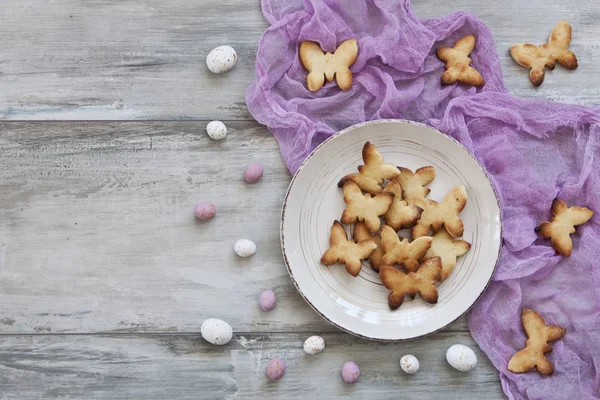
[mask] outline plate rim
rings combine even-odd
[[[498,193],[493,181],[483,166],[470,150],[457,140],[451,136],[444,133],[438,129],[424,123],[402,119],[381,119],[375,120],[367,121],[350,126],[339,131],[332,135],[317,146],[311,152],[302,162],[294,174],[287,188],[282,205],[280,224],[280,245],[284,261],[288,274],[301,297],[317,314],[331,325],[341,330],[354,336],[373,341],[384,342],[405,342],[420,339],[434,334],[443,330],[469,312],[472,308],[480,299],[491,283],[496,272],[502,250],[503,236],[502,210]],[[380,124],[378,123],[407,124],[416,125],[427,129],[456,144],[464,149],[471,157],[475,162],[477,166],[483,173],[492,188],[499,212],[499,246],[498,251],[492,271],[486,284],[470,306],[453,320],[439,328],[420,335],[408,338],[389,339],[367,336],[340,325],[332,321],[314,306],[300,288],[290,268],[284,244],[284,223],[288,197],[295,182],[297,177],[312,156],[322,147],[327,143],[336,138],[353,130],[369,125]]]

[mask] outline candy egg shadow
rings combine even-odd
[[[209,224],[210,224],[212,219],[216,218],[216,214],[215,217],[212,218],[208,220],[201,220],[198,218],[194,218],[194,225],[197,226],[205,226]]]

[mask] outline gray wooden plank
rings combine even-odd
[[[342,334],[331,333],[323,335],[327,345],[323,353],[316,356],[307,356],[302,349],[304,334],[236,335],[231,343],[222,347],[209,345],[196,335],[144,335],[90,336],[66,335],[0,336],[0,385],[3,399],[71,399],[75,398],[98,399],[246,399],[279,398],[326,399],[341,396],[352,398],[394,398],[427,399],[442,397],[449,399],[477,398],[496,399],[504,398],[497,381],[497,374],[486,357],[466,333],[443,333],[414,342],[387,344],[369,342]],[[478,357],[478,366],[470,373],[462,373],[452,369],[445,361],[445,350],[455,342],[472,346]],[[265,376],[266,364],[274,356],[282,358],[288,367],[285,376],[279,382],[269,382]],[[341,365],[351,359],[361,367],[361,379],[353,385],[344,384],[340,376]],[[407,352],[420,358],[421,371],[410,377],[401,371],[398,361]]]
[[[0,333],[91,332],[196,332],[204,318],[215,317],[225,319],[239,332],[288,332],[337,331],[316,314],[299,296],[288,275],[282,259],[279,243],[280,209],[290,178],[279,154],[276,142],[265,129],[254,122],[233,122],[228,124],[230,133],[224,141],[214,141],[205,134],[203,122],[76,122],[0,122],[0,329]],[[200,200],[212,201],[217,206],[217,217],[208,223],[197,222],[192,213],[193,205]],[[246,236],[258,244],[258,253],[250,259],[242,259],[233,254],[233,242]],[[265,173],[259,184],[249,185],[242,180],[242,171],[253,160],[265,164]],[[269,313],[260,311],[257,299],[262,290],[273,287],[278,297],[277,309]],[[467,322],[462,318],[451,329],[465,332]]]
[[[82,2],[75,0],[56,0],[51,3],[34,0],[3,1],[0,50],[0,119],[251,119],[244,102],[244,91],[254,77],[254,62],[258,42],[267,25],[260,11],[258,2],[206,0],[199,3],[193,0],[175,0],[168,2],[157,0],[101,0]],[[421,17],[441,16],[460,10],[472,11],[491,27],[501,59],[506,83],[511,92],[519,96],[548,98],[571,103],[598,104],[600,89],[597,83],[595,67],[600,61],[600,47],[597,42],[600,32],[600,2],[588,0],[544,0],[489,2],[466,0],[443,2],[432,0],[413,1],[416,14]],[[576,71],[568,72],[558,66],[554,72],[549,72],[543,85],[535,90],[527,80],[527,70],[516,65],[508,54],[508,47],[517,42],[543,43],[555,23],[564,17],[573,25],[573,48],[581,64]],[[212,48],[223,43],[236,47],[239,57],[238,65],[226,75],[216,76],[205,67],[205,57]]]
[[[165,119],[208,118],[249,119],[244,99],[244,89],[253,78],[255,57],[258,40],[267,26],[257,2],[208,0],[201,1],[177,0],[166,2],[158,0],[98,0],[91,2],[60,0],[46,3],[34,0],[3,1],[0,34],[4,38],[0,44],[0,117],[11,119]],[[232,45],[238,52],[239,64],[226,75],[215,76],[206,68],[205,59],[210,49],[223,44]]]

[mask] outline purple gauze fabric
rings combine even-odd
[[[499,193],[503,215],[504,244],[493,282],[471,311],[469,324],[472,335],[499,371],[504,391],[512,399],[563,399],[567,393],[570,398],[600,398],[600,270],[594,256],[599,243],[600,226],[595,217],[574,234],[574,250],[570,258],[557,257],[546,241],[536,238],[534,228],[540,221],[548,219],[551,200],[557,196],[572,204],[593,207],[600,203],[600,161],[596,155],[600,142],[600,109],[515,98],[505,92],[500,65],[490,32],[484,24],[468,13],[460,12],[444,18],[419,21],[410,10],[409,2],[372,1],[262,0],[263,12],[271,25],[260,41],[256,64],[256,80],[248,89],[246,97],[248,108],[257,121],[264,123],[279,141],[282,156],[293,173],[314,147],[337,131],[363,121],[384,118],[404,118],[428,123],[455,138],[472,151],[489,173]],[[306,73],[297,58],[297,46],[301,40],[317,40],[325,50],[334,51],[338,44],[349,38],[358,38],[359,56],[353,67],[354,83],[349,92],[341,92],[333,82],[313,94],[305,88]],[[540,311],[547,323],[558,323],[569,330],[564,339],[555,343],[551,357],[555,367],[555,374],[547,379],[536,373],[514,374],[506,370],[508,359],[523,346],[526,338],[521,327],[520,312],[524,306]],[[434,49],[442,45],[450,45],[467,33],[475,33],[478,41],[472,54],[473,64],[483,75],[487,85],[478,89],[457,85],[442,87],[438,81],[444,66],[435,56]],[[524,73],[524,84],[529,84]]]

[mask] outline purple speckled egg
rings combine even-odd
[[[275,293],[271,290],[266,290],[262,292],[260,296],[259,301],[260,306],[263,311],[270,311],[274,309],[277,301]]]
[[[353,362],[347,362],[343,365],[341,373],[343,380],[348,383],[354,383],[358,381],[360,376],[360,370],[357,364]]]
[[[197,218],[203,221],[211,220],[216,214],[216,207],[212,204],[208,202],[201,202],[196,204],[194,208],[194,213]]]
[[[273,381],[280,380],[284,376],[286,368],[284,361],[276,357],[271,359],[267,367],[266,373],[268,378]]]
[[[243,177],[244,175],[244,180],[249,183],[256,183],[262,176],[264,171],[263,166],[259,163],[252,163],[247,166],[247,167],[244,172]]]

